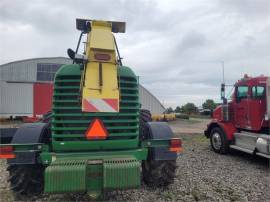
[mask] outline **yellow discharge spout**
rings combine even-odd
[[[86,55],[88,59],[88,62],[85,67],[82,84],[82,112],[119,112],[119,90],[117,72],[116,50],[115,49],[114,37],[112,33],[112,23],[104,21],[92,21],[91,31],[88,35],[86,47]]]

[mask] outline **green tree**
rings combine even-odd
[[[178,106],[177,106],[174,111],[176,113],[181,113],[182,112],[180,107]]]
[[[198,110],[194,103],[188,103],[182,106],[182,108],[183,112],[187,114],[197,113]]]
[[[170,107],[168,108],[167,108],[165,112],[167,113],[171,113],[174,112],[172,108]]]
[[[217,104],[213,101],[215,100],[209,99],[207,99],[202,105],[203,109],[210,109],[212,111],[216,108]]]

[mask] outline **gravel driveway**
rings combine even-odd
[[[137,190],[119,191],[108,193],[106,199],[112,201],[200,201],[270,201],[270,178],[269,161],[263,158],[255,157],[239,152],[233,151],[228,155],[220,155],[215,153],[210,149],[208,140],[203,135],[193,134],[182,134],[176,133],[175,135],[182,138],[184,147],[184,152],[178,159],[178,169],[175,183],[166,189],[151,189],[142,184],[141,188]],[[7,175],[5,161],[1,159],[0,164],[0,193],[1,201],[12,201],[13,197],[7,182]],[[64,195],[44,195],[33,200],[42,201],[86,201],[90,199],[84,195],[74,195],[66,194]],[[174,121],[174,126],[177,125]]]

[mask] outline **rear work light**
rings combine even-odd
[[[178,153],[182,152],[182,141],[179,139],[171,139],[170,142],[170,146],[169,151]]]
[[[111,59],[111,58],[110,54],[102,53],[96,53],[95,52],[94,57],[96,60],[106,61],[110,61]]]
[[[13,152],[13,146],[0,146],[0,159],[8,159],[15,158],[15,154]]]

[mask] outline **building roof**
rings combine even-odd
[[[24,62],[31,61],[39,60],[43,60],[44,58],[44,60],[48,59],[46,60],[55,59],[66,59],[71,61],[71,59],[66,57],[58,56],[60,57],[48,57],[32,58],[26,59],[13,61],[11,62],[5,63],[0,65],[0,67],[8,65],[13,64]]]
[[[68,64],[72,62],[72,60],[66,57],[41,57],[39,58],[31,58],[22,60],[14,61],[0,65],[0,80],[12,83],[28,83],[43,82],[37,77],[38,72],[37,67],[38,63],[45,63],[52,64],[56,63],[63,64]],[[140,91],[141,97],[142,107],[149,110],[153,113],[163,113],[165,110],[165,108],[159,100],[150,92],[144,87],[140,84]]]

